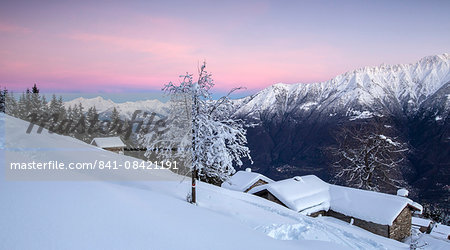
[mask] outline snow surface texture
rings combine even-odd
[[[450,55],[446,53],[441,55],[426,57],[413,64],[385,65],[374,67],[366,67],[345,73],[325,82],[315,83],[309,83],[287,84],[279,83],[266,88],[254,95],[240,99],[235,101],[236,115],[248,118],[259,119],[260,111],[267,110],[293,114],[302,113],[309,114],[315,111],[327,116],[333,116],[338,112],[345,114],[351,120],[371,118],[380,110],[388,108],[391,112],[396,109],[391,105],[398,104],[402,112],[414,112],[429,97],[435,93],[450,81]]]
[[[120,138],[121,137],[97,137],[99,138],[94,138],[91,143],[92,144],[96,143],[95,144],[95,145],[101,148],[123,147],[125,147],[126,146]]]
[[[409,205],[421,210],[423,209],[420,205],[405,197],[358,189],[328,184],[312,174],[307,176],[296,177],[256,187],[249,191],[253,194],[265,189],[269,191],[288,207],[293,210],[301,213],[307,215],[323,210],[328,211],[329,209],[349,216],[384,225],[391,225],[395,219],[406,206]]]
[[[405,243],[410,244],[415,246],[417,247],[412,249],[422,249],[443,250],[448,250],[450,247],[450,242],[449,240],[434,236],[433,234],[428,234],[422,233],[417,229],[413,228],[412,232],[412,236],[404,240]]]
[[[14,127],[17,132],[1,138],[2,142],[0,172],[0,248],[5,249],[409,249],[408,245],[369,233],[363,230],[345,223],[307,217],[277,204],[252,195],[225,189],[199,182],[197,187],[198,193],[198,206],[186,203],[186,195],[190,187],[189,181],[168,171],[163,171],[158,174],[166,176],[165,181],[150,181],[146,182],[130,181],[113,182],[93,181],[85,182],[65,181],[18,182],[5,180],[5,152],[22,149],[19,154],[13,155],[19,159],[32,160],[37,158],[44,160],[72,161],[102,157],[119,160],[131,158],[99,149],[71,138],[44,132],[40,135],[24,135],[27,123],[11,117],[0,115],[0,131],[9,130]],[[86,149],[78,154],[66,154],[64,150],[56,150],[75,147]],[[31,149],[42,146],[38,155]]]
[[[262,180],[268,183],[273,183],[274,181],[267,177],[258,173],[251,172],[245,171],[238,171],[231,177],[229,181],[225,182],[223,182],[221,186],[224,188],[243,192],[247,190],[248,188],[259,180]]]

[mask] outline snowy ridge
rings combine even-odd
[[[92,98],[88,98],[80,97],[70,101],[64,103],[65,108],[67,109],[67,108],[79,105],[81,103],[86,111],[88,108],[94,107],[96,108],[98,112],[103,112],[112,107],[116,106],[118,104],[114,103],[111,99],[106,100],[99,96],[98,97]]]
[[[446,53],[441,55],[425,57],[413,64],[383,65],[375,67],[366,67],[345,73],[325,82],[311,83],[285,84],[281,83],[275,84],[261,91],[254,95],[235,102],[238,114],[244,116],[249,115],[256,118],[258,111],[267,110],[282,112],[311,112],[315,110],[327,111],[327,115],[337,111],[345,112],[350,108],[359,109],[360,114],[366,111],[374,111],[380,108],[399,109],[406,113],[416,110],[428,98],[450,81],[450,55]]]
[[[99,96],[94,98],[86,98],[80,97],[70,101],[64,103],[66,109],[80,104],[81,103],[83,107],[85,113],[90,107],[95,107],[99,113],[110,113],[115,107],[122,117],[130,119],[136,110],[142,110],[142,112],[154,112],[158,114],[167,114],[169,106],[167,103],[164,103],[156,99],[152,100],[139,101],[133,102],[116,103],[109,99],[105,99]]]

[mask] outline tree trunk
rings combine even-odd
[[[192,190],[191,195],[192,195],[191,199],[191,203],[195,204],[196,202],[196,183],[197,171],[195,167],[192,172]]]

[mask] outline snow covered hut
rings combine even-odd
[[[422,206],[405,197],[328,184],[312,174],[307,176],[297,177],[256,187],[249,192],[280,204],[300,213],[314,217],[320,214],[346,221],[373,233],[397,240],[401,240],[410,235],[412,213],[415,211],[422,211]]]
[[[300,212],[306,215],[314,215],[323,211],[327,211],[330,205],[329,203],[330,199],[329,189],[329,185],[314,175],[307,175],[309,176],[296,177],[271,183],[263,186],[258,186],[249,192],[253,194],[267,199],[287,207],[295,211]]]
[[[97,137],[92,140],[90,144],[99,147],[103,149],[121,154],[125,153],[124,152],[125,145],[123,142],[120,137]]]
[[[450,240],[450,226],[447,226],[440,223],[436,223],[433,227],[430,234],[431,235],[438,238]]]
[[[420,232],[425,233],[429,233],[431,232],[432,224],[432,220],[421,218],[416,217],[412,217],[412,227],[418,229]]]
[[[252,172],[250,168],[247,168],[246,171],[240,171],[236,172],[233,176],[231,176],[230,180],[222,183],[221,187],[228,189],[244,192],[248,192],[249,191],[253,188],[262,185],[264,185],[269,183],[273,183],[274,181],[267,177],[263,175],[258,173]]]
[[[353,224],[371,232],[385,237],[401,241],[410,235],[413,212],[422,212],[422,206],[406,197],[346,187],[334,185],[330,185],[330,208],[324,215],[337,218],[349,222],[353,219]]]

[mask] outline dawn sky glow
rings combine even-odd
[[[163,83],[177,80],[177,76],[187,71],[195,74],[198,63],[206,59],[209,71],[213,74],[218,89],[226,90],[238,86],[245,86],[252,92],[278,82],[291,83],[324,81],[350,70],[365,66],[373,66],[381,64],[412,63],[425,56],[450,52],[450,1],[216,1],[45,1],[16,1],[2,2],[0,10],[0,86],[14,90],[21,91],[37,82],[42,91],[90,92],[103,91],[109,92],[142,91],[160,89]]]

